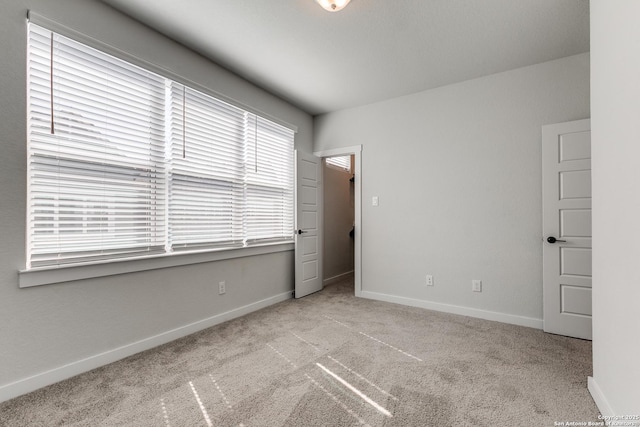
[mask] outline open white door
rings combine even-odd
[[[590,119],[545,126],[542,129],[543,191],[543,315],[544,331],[562,335],[585,339],[592,339],[592,299],[591,188],[591,152]]]
[[[295,203],[296,207],[295,224],[295,298],[303,297],[322,289],[322,246],[321,219],[320,215],[322,190],[321,183],[321,159],[315,156],[296,151],[295,177],[296,181]]]

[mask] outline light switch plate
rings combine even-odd
[[[377,196],[373,196],[372,199],[372,206],[379,206],[379,197]]]

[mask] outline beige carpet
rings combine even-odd
[[[0,425],[9,426],[298,426],[553,426],[555,421],[598,421],[598,411],[586,388],[586,379],[591,373],[591,342],[546,334],[538,330],[355,298],[352,283],[342,282],[301,300],[290,300],[1,404]]]

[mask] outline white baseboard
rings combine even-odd
[[[602,392],[596,381],[593,377],[589,376],[588,379],[588,389],[594,401],[600,412],[604,416],[613,416],[616,415]]]
[[[437,311],[494,321],[539,329],[543,329],[543,320],[539,319],[496,312],[483,310],[461,306],[452,305],[404,297],[395,296],[374,292],[366,291],[362,291],[359,296],[364,298],[394,303]]]
[[[323,286],[331,285],[332,284],[346,279],[354,275],[354,271],[352,269],[351,271],[334,276],[323,280]]]
[[[0,386],[0,403],[72,377],[99,367],[115,362],[124,358],[172,341],[221,323],[250,313],[269,306],[292,298],[292,292],[286,292],[199,321],[111,350],[80,360],[65,365],[15,382]]]

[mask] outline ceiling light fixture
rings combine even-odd
[[[341,10],[345,7],[346,7],[350,0],[315,0],[316,2],[326,10],[330,12],[336,12]]]

